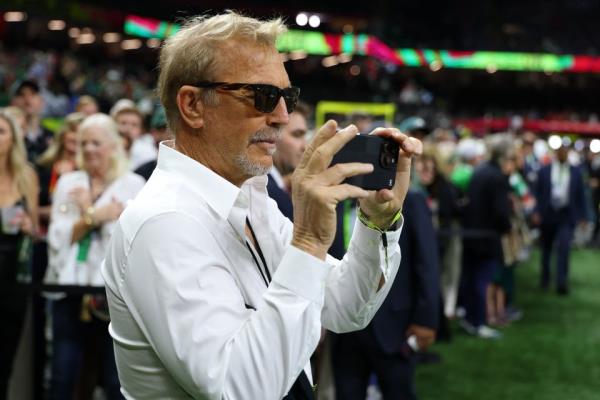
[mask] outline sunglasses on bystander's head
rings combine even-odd
[[[254,102],[255,109],[263,113],[271,113],[276,107],[281,97],[283,97],[288,113],[292,113],[297,105],[300,92],[300,88],[292,86],[287,88],[282,89],[276,86],[268,84],[239,83],[217,82],[212,82],[204,81],[190,85],[195,87],[229,91],[248,90],[253,92]]]

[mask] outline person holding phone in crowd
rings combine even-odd
[[[201,398],[210,399],[313,399],[309,358],[318,344],[322,326],[340,333],[365,328],[387,295],[398,268],[400,258],[398,242],[402,222],[401,209],[409,185],[411,155],[421,151],[421,143],[393,129],[377,129],[374,134],[390,137],[401,146],[395,186],[390,190],[370,191],[341,183],[347,177],[372,172],[371,164],[347,163],[328,168],[333,156],[359,132],[353,125],[337,132],[337,124],[331,120],[319,129],[292,176],[294,223],[284,217],[266,191],[267,173],[272,167],[275,144],[298,100],[299,89],[292,86],[274,42],[285,29],[281,20],[262,21],[229,12],[221,15],[193,18],[165,42],[160,55],[159,93],[175,140],[160,145],[158,166],[139,196],[119,219],[102,270],[106,283],[115,351],[123,393],[127,399]],[[361,221],[356,223],[349,250],[341,262],[326,255],[335,234],[336,203],[348,198],[359,198]]]

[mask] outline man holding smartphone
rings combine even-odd
[[[163,44],[160,59],[159,94],[176,141],[160,147],[157,168],[138,198],[125,210],[115,229],[103,269],[112,321],[110,326],[123,393],[129,399],[199,398],[208,399],[313,399],[309,358],[318,343],[321,327],[340,332],[360,329],[367,325],[388,293],[399,263],[400,212],[409,183],[411,154],[421,152],[421,144],[392,129],[375,130],[374,134],[393,138],[401,147],[395,186],[391,190],[369,191],[340,183],[347,177],[370,172],[374,166],[356,162],[329,167],[334,154],[358,132],[353,125],[336,134],[337,124],[329,120],[308,146],[292,178],[294,223],[283,217],[266,193],[266,174],[271,167],[275,143],[297,101],[300,89],[292,87],[274,42],[285,29],[280,20],[260,21],[229,12],[222,15],[193,18]],[[359,198],[362,221],[356,224],[347,256],[341,262],[326,256],[335,234],[335,204],[347,198]]]

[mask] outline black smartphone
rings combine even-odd
[[[399,145],[391,139],[372,135],[357,135],[344,146],[333,158],[331,165],[342,163],[358,162],[371,164],[375,167],[372,173],[347,178],[344,182],[368,190],[390,189],[394,186],[398,160],[399,150]]]

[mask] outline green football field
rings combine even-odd
[[[452,342],[434,345],[433,350],[440,353],[443,358],[441,364],[420,366],[417,370],[417,389],[420,400],[498,400],[514,399],[573,400],[600,399],[600,250],[580,250],[572,253],[571,266],[570,296],[560,298],[554,291],[542,292],[539,288],[539,253],[535,252],[529,261],[519,266],[516,273],[517,284],[516,303],[524,312],[524,318],[503,329],[503,338],[496,341],[471,337],[462,332],[454,322]]]

